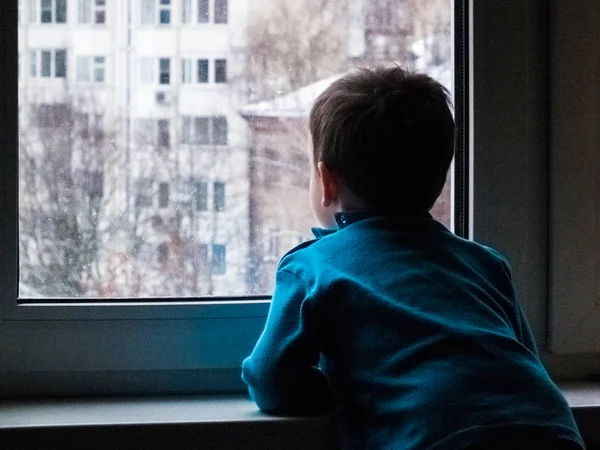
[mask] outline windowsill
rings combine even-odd
[[[160,397],[2,401],[0,405],[0,441],[9,448],[30,448],[45,443],[43,448],[49,448],[46,443],[55,443],[62,448],[196,448],[200,445],[203,449],[218,448],[299,448],[323,449],[328,448],[328,417],[300,418],[288,418],[268,416],[259,412],[253,402],[242,396],[179,396],[175,397]],[[600,444],[600,383],[566,383],[561,385],[579,423],[582,433],[590,446]]]

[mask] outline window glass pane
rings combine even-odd
[[[147,58],[145,57],[140,59],[139,73],[140,77],[140,82],[143,84],[155,84],[154,68],[155,62],[154,58]]]
[[[141,24],[155,24],[155,0],[141,0]]]
[[[223,24],[227,23],[228,7],[228,0],[215,0],[215,20],[214,18],[215,23],[219,23]]]
[[[193,60],[189,58],[186,58],[182,59],[182,83],[187,84],[192,83],[193,79]]]
[[[226,83],[227,81],[227,61],[224,59],[219,59],[215,60],[215,82],[218,83]]]
[[[169,184],[167,183],[160,183],[159,186],[159,208],[167,208],[169,204]]]
[[[227,145],[227,132],[228,134],[227,117],[217,116],[213,118],[213,144],[220,145]]]
[[[46,296],[79,299],[102,297],[183,297],[271,294],[278,259],[294,245],[310,237],[315,221],[307,201],[310,143],[307,128],[308,115],[316,97],[333,82],[353,68],[393,62],[404,68],[428,73],[451,89],[452,71],[451,0],[406,1],[380,0],[284,0],[240,3],[221,0],[71,0],[25,0],[30,7],[27,19],[46,25],[20,26],[20,50],[26,69],[19,87],[20,109],[19,155],[20,159],[19,212],[20,281],[24,291]],[[451,204],[450,179],[432,212],[443,224],[450,225]],[[138,281],[115,275],[144,273]],[[125,15],[131,2],[131,20]],[[62,20],[75,26],[55,25]]]
[[[209,20],[209,0],[197,0],[198,2],[198,22],[201,23],[207,23]]]
[[[41,22],[44,23],[51,23],[52,21],[52,0],[41,0]]]
[[[162,84],[169,84],[170,82],[170,59],[166,58],[160,58],[159,61],[159,74],[160,72],[159,83]]]
[[[31,51],[30,54],[30,75],[33,77],[37,76],[37,62],[38,52],[36,51]]]
[[[158,127],[158,143],[159,147],[170,147],[170,137],[169,120],[163,119],[157,121]]]
[[[50,51],[42,51],[41,54],[41,76],[44,77],[50,77],[51,75],[52,56],[52,52]]]
[[[203,144],[205,145],[210,143],[209,126],[209,117],[196,117],[194,120],[194,142],[197,144]]]
[[[196,189],[196,209],[199,211],[208,211],[208,183],[204,182],[197,182],[195,187]]]
[[[185,24],[191,23],[192,19],[192,0],[182,0],[182,23]]]
[[[90,58],[85,56],[79,56],[76,63],[77,67],[77,81],[85,82],[90,81]]]
[[[212,273],[216,275],[222,275],[226,273],[226,249],[225,245],[213,245],[212,249],[213,253],[212,262]]]
[[[67,0],[55,0],[56,2],[56,22],[59,23],[66,23],[67,19]]]
[[[95,13],[95,23],[98,24],[104,24],[106,20],[106,11],[104,10],[97,10]]]
[[[207,83],[208,81],[208,65],[209,63],[207,59],[199,59],[197,62],[197,82],[200,83]]]
[[[78,22],[81,24],[90,23],[91,17],[91,5],[90,0],[78,0]]]
[[[60,78],[66,77],[66,59],[67,55],[66,50],[56,50],[55,55],[55,77]]]

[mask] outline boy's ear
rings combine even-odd
[[[317,170],[322,186],[322,190],[323,196],[321,202],[323,207],[327,208],[333,203],[338,202],[339,190],[339,181],[337,176],[324,162],[320,161],[317,165]]]

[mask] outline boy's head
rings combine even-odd
[[[426,75],[409,73],[397,67],[392,68],[360,69],[337,80],[318,97],[310,113],[309,124],[312,139],[313,179],[319,185],[311,195],[313,199],[324,192],[320,207],[327,209],[332,203],[338,210],[363,209],[389,214],[429,211],[442,191],[454,150],[454,122],[449,103],[449,93],[442,85]]]

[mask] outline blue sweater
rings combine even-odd
[[[584,446],[568,405],[540,362],[532,336],[514,293],[508,264],[498,253],[482,245],[457,237],[428,215],[409,218],[372,217],[362,213],[337,214],[339,230],[315,230],[316,239],[297,246],[281,259],[276,276],[276,286],[266,326],[252,354],[244,361],[242,376],[259,408],[269,413],[286,415],[319,414],[335,409],[335,429],[341,449],[452,449],[491,438],[495,440],[521,434],[562,439]]]

